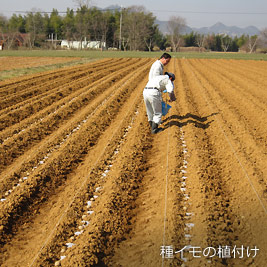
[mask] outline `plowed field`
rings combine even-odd
[[[101,59],[92,63],[52,71],[0,83],[0,256],[1,266],[162,266],[266,266],[267,258],[267,108],[267,62],[199,59],[172,59],[166,70],[176,73],[175,88],[177,100],[163,120],[164,131],[155,135],[150,134],[142,94],[153,59]]]
[[[28,58],[22,57],[1,57],[0,60],[1,64],[0,65],[0,71],[7,70],[17,69],[22,68],[27,68],[45,65],[60,63],[72,61],[77,59],[78,58],[54,57],[26,57]]]

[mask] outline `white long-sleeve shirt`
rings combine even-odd
[[[145,90],[147,87],[152,88],[156,88],[160,90],[161,92],[165,90],[166,89],[168,93],[173,93],[174,89],[174,86],[168,75],[158,75],[160,76],[156,76],[149,80],[147,84],[146,85]],[[146,89],[149,90],[153,90],[151,89]]]
[[[160,62],[162,61],[159,60],[155,61],[152,65],[150,69],[149,76],[149,80],[150,80],[155,77],[161,75],[163,75],[163,71],[164,65]]]

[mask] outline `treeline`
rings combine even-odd
[[[242,50],[245,52],[255,52],[260,45],[259,36],[256,35],[252,36],[246,35],[231,37],[227,35],[221,34],[212,34],[206,35],[192,32],[183,36],[183,43],[185,47],[189,47],[196,46],[200,49],[203,49],[211,51],[236,52]]]
[[[151,13],[146,11],[143,7],[135,6],[120,10],[108,11],[102,11],[96,8],[90,8],[86,6],[82,6],[75,11],[68,8],[66,14],[62,15],[55,9],[49,14],[38,12],[30,12],[24,16],[14,14],[9,20],[0,15],[0,38],[6,38],[6,42],[9,47],[14,46],[14,37],[17,33],[26,34],[28,37],[22,45],[30,48],[44,46],[45,40],[50,39],[77,41],[88,40],[97,41],[101,41],[104,46],[132,50],[151,50],[154,45],[158,45],[163,50],[167,39],[160,33],[157,25],[155,25],[155,18]]]
[[[99,41],[102,48],[109,48],[125,50],[138,50],[142,51],[163,50],[179,51],[181,47],[198,47],[200,51],[206,50],[217,51],[237,51],[242,47],[247,46],[247,50],[253,51],[256,47],[257,36],[244,36],[232,38],[228,36],[216,35],[202,35],[193,32],[189,34],[181,34],[186,23],[181,23],[181,18],[173,17],[169,20],[170,30],[168,35],[163,35],[160,31],[158,26],[155,22],[156,19],[151,12],[147,12],[143,6],[134,6],[117,10],[102,10],[84,5],[76,10],[68,9],[62,16],[55,8],[51,13],[35,12],[30,12],[23,16],[14,14],[8,19],[0,15],[0,44],[7,49],[15,48],[19,46],[31,48],[38,47],[44,48],[51,47],[51,40],[53,40],[53,44],[59,44],[58,40],[79,41]]]

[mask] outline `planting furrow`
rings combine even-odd
[[[200,65],[194,64],[193,65],[196,74],[202,83],[209,81],[210,85],[208,86],[216,90],[212,90],[217,93],[219,99],[222,99],[225,104],[228,103],[228,108],[237,116],[239,121],[241,119],[246,130],[248,132],[252,135],[259,149],[263,149],[262,154],[263,154],[267,147],[267,143],[264,137],[267,133],[265,127],[266,123],[265,120],[266,107],[256,109],[254,105],[250,105],[254,102],[251,96],[245,95],[239,90],[240,86],[235,88],[231,82],[227,80],[223,83],[222,79],[214,80],[211,84],[209,78],[215,75],[209,70],[212,68],[202,68],[200,71]]]
[[[68,85],[64,86],[59,90],[58,88],[53,89],[49,94],[43,97],[39,98],[38,96],[34,102],[34,98],[28,101],[25,101],[25,105],[18,104],[18,108],[13,111],[13,106],[9,112],[5,109],[5,114],[1,115],[0,118],[1,125],[0,130],[2,130],[32,115],[57,101],[58,101],[72,93],[74,91],[88,85],[89,81],[93,81],[96,79],[103,78],[103,76],[113,71],[119,70],[121,68],[118,66],[112,66],[112,68],[105,71],[104,73],[100,71],[95,74],[91,77],[83,79],[80,83],[72,82]],[[133,61],[136,62],[137,60]]]
[[[165,130],[158,135],[152,136],[151,147],[146,153],[146,162],[142,180],[139,185],[138,192],[135,202],[135,208],[133,211],[133,217],[129,223],[131,226],[131,231],[123,236],[123,240],[115,247],[114,255],[110,251],[111,257],[105,257],[106,266],[179,266],[183,263],[175,254],[172,259],[168,259],[164,260],[164,254],[161,254],[162,247],[169,247],[176,251],[180,250],[184,245],[188,245],[186,239],[189,229],[192,225],[192,219],[188,211],[190,204],[190,200],[187,196],[186,187],[186,179],[183,173],[187,167],[185,148],[182,146],[180,126],[174,114],[176,114],[176,103],[171,103],[172,107],[168,114],[164,117],[162,126]],[[70,262],[71,258],[62,259],[64,266],[70,266]],[[173,71],[174,67],[171,61],[171,66],[167,70]],[[175,81],[176,94],[177,92],[177,81]]]
[[[204,87],[209,93],[209,97],[212,98],[212,103],[222,102],[224,107],[222,113],[221,113],[224,125],[228,125],[231,134],[234,138],[238,148],[250,162],[249,164],[254,170],[258,177],[258,180],[262,187],[262,191],[261,195],[264,196],[264,192],[266,188],[267,182],[263,175],[266,171],[267,154],[266,156],[267,142],[265,137],[267,133],[265,127],[267,122],[265,114],[255,109],[245,97],[239,99],[238,92],[232,90],[230,85],[225,84],[221,89],[217,84],[215,91],[213,86],[208,85]],[[206,77],[209,77],[209,74],[206,70],[205,75],[195,66],[194,71],[195,75],[199,82],[205,84]],[[233,118],[233,121],[227,122],[229,117]],[[200,71],[201,75],[197,75]]]
[[[206,211],[210,209],[205,205],[206,197],[202,191],[203,185],[203,181],[200,174],[201,160],[198,149],[196,145],[196,141],[199,137],[198,131],[204,131],[209,127],[212,122],[212,114],[210,115],[200,116],[196,104],[189,93],[192,85],[189,82],[191,78],[188,78],[183,65],[185,60],[177,60],[175,63],[177,86],[177,102],[174,106],[176,112],[169,119],[171,123],[177,125],[180,129],[181,132],[180,137],[182,144],[184,163],[187,163],[187,168],[180,170],[182,174],[181,181],[187,185],[180,188],[184,196],[183,198],[186,209],[182,211],[187,215],[182,217],[190,224],[185,229],[184,234],[181,238],[183,246],[179,247],[175,247],[177,251],[187,246],[183,254],[179,253],[175,258],[181,260],[185,266],[204,266],[207,264],[205,259],[199,257],[194,259],[189,252],[191,246],[201,248],[209,247],[208,240],[208,225],[207,221],[210,213]],[[177,228],[179,225],[177,222]]]
[[[59,149],[55,156],[54,153],[40,168],[35,174],[28,177],[27,181],[18,187],[17,188],[15,194],[12,194],[6,201],[2,202],[1,219],[3,227],[1,235],[1,243],[5,242],[6,238],[4,237],[14,226],[15,219],[31,207],[31,205],[35,206],[38,202],[42,202],[44,198],[48,197],[48,193],[52,191],[60,185],[64,183],[68,176],[80,163],[95,144],[101,135],[110,124],[112,119],[119,112],[120,108],[129,95],[135,88],[142,76],[140,76],[143,70],[148,69],[147,63],[144,67],[140,68],[138,74],[127,80],[121,88],[117,90],[116,94],[109,99],[106,104],[99,108],[92,117],[88,119],[82,127],[61,147]]]
[[[66,184],[64,187],[64,191],[51,197],[50,206],[51,204],[54,210],[55,205],[59,210],[54,215],[52,219],[46,217],[52,215],[47,213],[43,214],[43,219],[37,221],[35,226],[31,226],[32,231],[42,223],[44,228],[46,224],[44,221],[49,222],[53,227],[48,230],[52,230],[55,225],[51,221],[57,221],[54,217],[59,218],[64,211],[60,202],[61,199],[66,199],[63,204],[68,203],[64,206],[68,207],[71,199],[67,192],[73,192],[73,197],[81,186],[82,179],[88,184],[83,184],[83,190],[91,192],[93,188],[89,187],[89,185],[95,186],[99,181],[96,172],[105,174],[104,170],[108,167],[107,164],[110,165],[111,155],[116,156],[118,153],[118,148],[122,143],[131,127],[135,117],[138,115],[136,109],[140,102],[140,93],[136,94],[136,90],[132,92],[131,97],[127,98],[126,104],[124,104],[119,114],[111,125],[100,138],[99,142],[95,145],[82,166],[79,170],[77,174],[74,174],[76,180],[76,184]],[[68,214],[67,219],[63,221],[59,228],[60,233],[57,232],[53,239],[55,241],[53,251],[45,255],[46,257],[50,258],[47,265],[51,265],[51,258],[55,258],[58,256],[58,245],[62,240],[64,238],[68,238],[68,234],[74,230],[76,225],[75,219],[77,220],[82,208],[80,201],[88,197],[88,193],[80,192],[76,198],[77,206],[74,205],[74,215],[73,210]],[[24,247],[28,248],[28,255],[24,253],[17,257],[17,261],[24,263],[26,258],[28,257],[27,266],[33,261],[34,256],[38,251],[36,248],[32,249],[30,245]],[[45,242],[48,235],[40,234],[37,229],[37,233],[25,233],[26,237],[39,240],[40,238],[40,246],[42,245],[41,241]],[[129,80],[129,84],[135,83],[135,80],[138,80],[140,76],[144,76],[142,72],[133,77],[133,79],[126,77],[125,81]],[[10,264],[15,261],[17,253],[15,253],[6,262]],[[7,251],[12,253],[12,243],[11,245],[11,250],[9,246]],[[42,212],[41,210],[35,221],[41,216]],[[91,177],[86,177],[87,175],[90,169]],[[62,195],[67,193],[67,198]],[[75,186],[78,190],[73,190]],[[125,109],[128,111],[126,115]],[[95,171],[91,171],[93,167]],[[85,172],[81,170],[85,168]],[[59,198],[56,202],[55,198]],[[43,207],[43,212],[46,210]],[[99,187],[97,189],[98,192]]]
[[[57,88],[61,88],[63,86],[67,84],[79,82],[84,81],[90,83],[94,76],[96,79],[96,73],[100,71],[110,67],[115,65],[113,64],[115,63],[117,66],[118,62],[111,62],[110,62],[100,66],[91,66],[91,64],[84,64],[84,68],[78,72],[73,72],[64,76],[64,81],[61,76],[60,78],[46,81],[43,81],[39,84],[27,88],[23,91],[18,93],[17,92],[12,95],[2,97],[2,100],[0,97],[0,103],[1,109],[5,109],[9,106],[12,110],[18,107],[17,103],[23,102],[22,105],[26,104],[27,99],[31,99],[28,101],[33,101],[38,98],[45,96]]]
[[[255,78],[261,82],[259,83],[265,83],[263,84],[267,85],[266,80],[266,73],[265,69],[267,68],[267,63],[264,61],[252,61],[248,60],[244,61],[240,60],[231,60],[232,63],[230,67],[234,67],[233,69],[237,74],[238,75],[244,76],[244,73],[246,73],[246,78],[248,78],[251,80],[255,80]],[[227,61],[223,61],[221,62],[227,64]]]
[[[25,57],[11,56],[7,56],[9,57],[1,57],[1,62],[0,71],[13,70],[15,69],[28,68],[43,66],[47,66],[56,64],[60,64],[70,62],[74,62],[82,59],[78,57],[72,57],[68,58],[64,57],[26,57],[26,60]]]
[[[17,93],[30,87],[40,84],[49,80],[52,81],[59,78],[66,76],[64,75],[69,75],[75,72],[79,72],[83,70],[83,63],[82,65],[67,67],[60,69],[58,69],[41,73],[29,75],[24,78],[19,77],[19,78],[14,81],[13,79],[0,82],[0,96],[3,96],[12,94]],[[109,62],[113,62],[113,59],[104,59],[89,64],[96,67],[101,66]]]
[[[257,75],[249,76],[249,66],[246,65],[246,62],[243,64],[245,68],[243,71],[239,71],[239,68],[235,64],[231,64],[227,61],[205,61],[193,61],[200,63],[203,67],[206,66],[206,70],[210,71],[212,70],[213,77],[216,78],[213,80],[218,80],[226,82],[239,92],[244,99],[249,99],[254,105],[258,107],[262,110],[265,110],[267,101],[265,89],[266,87],[266,74],[260,79]],[[208,80],[212,80],[210,76]],[[214,72],[217,74],[214,77]],[[204,68],[201,68],[200,71]]]
[[[257,179],[262,188],[260,191],[262,191],[261,196],[264,197],[264,192],[266,188],[266,181],[264,174],[266,171],[266,166],[265,162],[267,161],[265,149],[267,145],[265,138],[266,134],[266,119],[263,113],[250,107],[246,102],[246,99],[243,99],[244,108],[239,101],[239,107],[232,99],[236,100],[239,97],[234,93],[230,94],[231,91],[230,86],[225,86],[222,94],[218,89],[214,91],[214,86],[204,82],[204,73],[200,76],[198,75],[199,69],[192,70],[198,83],[202,83],[208,98],[211,98],[210,103],[214,103],[214,107],[220,111],[222,121],[222,125],[227,125],[227,130],[229,133],[235,144],[236,150],[243,155],[250,167],[254,170],[253,173],[259,177]],[[215,104],[221,102],[220,107]],[[229,98],[227,95],[229,91]]]
[[[192,261],[192,255],[188,252],[195,246],[204,248],[207,244],[207,226],[205,222],[207,219],[204,209],[204,198],[200,190],[203,186],[199,176],[199,167],[200,165],[198,151],[194,140],[197,136],[196,129],[204,129],[208,128],[211,121],[208,116],[204,117],[200,117],[194,103],[188,92],[190,87],[180,60],[174,60],[174,66],[176,78],[175,83],[177,101],[171,104],[172,106],[170,115],[163,122],[167,127],[176,128],[175,137],[176,146],[170,147],[170,157],[169,161],[171,162],[171,158],[175,158],[176,166],[170,168],[176,176],[173,184],[170,188],[170,194],[174,191],[177,197],[173,196],[174,202],[174,213],[172,217],[168,218],[168,223],[173,224],[173,232],[168,233],[172,238],[164,244],[166,246],[173,245],[173,252],[182,250],[184,251],[173,255],[173,259],[164,259],[164,266],[205,266],[206,262],[202,258],[197,258],[196,262]],[[169,207],[170,202],[167,202]]]
[[[153,59],[113,59],[32,76],[32,81],[27,78],[10,82],[11,94],[7,93],[7,82],[0,84],[0,97],[17,103],[0,111],[0,117],[19,111],[27,111],[28,115],[0,131],[0,265],[4,267],[15,266],[86,266],[197,266],[254,266],[258,267],[265,266],[267,242],[266,222],[267,214],[266,147],[266,129],[265,62],[224,60],[174,59],[164,69],[175,73],[175,94],[177,98],[166,116],[162,117],[163,132],[151,135],[142,94]],[[33,115],[30,104],[51,100]],[[62,97],[51,101],[56,93],[61,93]],[[14,100],[16,96],[20,98],[25,96],[25,101]],[[163,94],[163,100],[167,101],[167,94]],[[35,91],[39,85],[40,92]]]
[[[40,123],[47,116],[51,116],[52,113],[56,113],[58,109],[64,108],[65,105],[69,104],[77,99],[81,96],[84,96],[88,90],[91,90],[91,88],[96,88],[97,84],[105,82],[110,84],[114,82],[117,76],[115,75],[116,73],[114,69],[108,69],[104,72],[100,72],[102,78],[96,81],[96,77],[92,79],[92,83],[88,85],[87,80],[85,83],[77,84],[75,81],[73,85],[68,85],[65,90],[75,91],[72,93],[70,95],[43,109],[35,114],[33,114],[28,118],[21,121],[17,124],[10,126],[1,132],[0,133],[0,143],[4,143],[10,138],[14,135],[18,135],[25,131],[27,128],[32,126],[32,124]],[[104,91],[101,89],[99,90],[94,90],[96,95],[98,94],[98,91]],[[114,75],[110,76],[109,74],[114,71]],[[131,66],[129,63],[129,66],[134,67],[134,61]],[[84,101],[88,103],[88,99],[85,98]],[[127,70],[127,65],[124,69]],[[118,72],[117,75],[120,76]],[[108,78],[105,77],[108,76]]]
[[[30,85],[25,88],[24,92],[29,93],[33,90],[37,89],[40,95],[45,95],[45,93],[49,93],[49,90],[52,90],[56,88],[60,88],[70,84],[81,82],[88,80],[88,83],[95,79],[99,77],[99,73],[101,73],[101,70],[106,69],[110,67],[114,67],[114,63],[113,61],[108,64],[101,64],[97,66],[90,64],[84,64],[82,69],[77,70],[73,69],[73,71],[69,70],[69,72],[64,75],[58,77],[58,78],[51,81],[48,76],[46,81],[43,80],[34,85],[30,87]],[[0,114],[5,113],[10,110],[13,110],[28,103],[36,97],[38,98],[38,94],[29,100],[25,99],[24,103],[13,104],[10,108],[0,111]],[[131,60],[124,59],[122,63],[119,60],[115,61],[119,66],[128,61],[131,62]],[[14,93],[12,97],[19,97],[20,93]],[[89,73],[93,73],[93,75],[86,75]],[[4,101],[8,102],[4,98],[3,102]],[[42,92],[43,89],[46,92]],[[75,78],[76,80],[72,79]]]
[[[46,141],[51,139],[48,135],[52,133],[52,132],[60,127],[57,123],[61,125],[67,121],[75,111],[79,111],[81,115],[73,117],[71,126],[66,125],[67,129],[63,127],[59,129],[62,133],[61,136],[65,136],[72,131],[73,127],[72,125],[81,125],[85,117],[91,115],[92,111],[104,100],[112,94],[131,76],[130,72],[137,68],[142,66],[146,60],[144,59],[135,64],[124,68],[124,70],[117,73],[114,73],[100,83],[99,82],[89,90],[86,88],[85,92],[78,97],[73,103],[70,102],[58,112],[51,114],[45,119],[34,125],[13,138],[8,139],[1,148],[3,157],[1,157],[2,167],[3,168],[8,166],[7,171],[2,173],[0,190],[4,195],[4,192],[9,190],[13,187],[18,184],[18,176],[26,176],[26,165],[28,170],[29,168],[28,163],[24,161],[25,155],[23,155],[29,146],[39,142],[44,136]],[[48,141],[50,145],[46,144],[46,150],[55,150],[52,148],[63,141],[52,135],[52,142]],[[23,169],[18,170],[19,163],[15,162],[15,168],[11,164],[21,153],[22,155]],[[30,163],[44,161],[44,157],[43,153],[36,158],[33,157],[34,153],[31,156]],[[86,107],[94,99],[95,99],[91,108]],[[100,101],[96,97],[100,94],[104,94],[100,96]],[[84,105],[86,108],[82,109]]]
[[[210,133],[215,123],[207,122],[207,118],[217,116],[214,109],[212,114],[207,115],[207,111],[202,107],[206,107],[206,103],[200,97],[203,85],[197,81],[195,76],[187,61],[182,61],[180,67],[184,72],[183,76],[186,81],[185,103],[182,105],[187,105],[191,115],[190,116],[193,120],[188,123],[187,127],[183,127],[185,132],[188,137],[188,147],[192,154],[190,157],[197,169],[193,168],[193,173],[191,168],[188,169],[188,175],[192,177],[195,181],[190,181],[188,185],[193,190],[191,195],[193,204],[192,212],[198,215],[194,218],[198,219],[195,224],[199,224],[192,232],[191,242],[195,242],[191,245],[199,247],[203,249],[206,245],[217,249],[221,246],[232,246],[234,241],[238,235],[235,224],[236,220],[235,214],[232,212],[231,193],[230,187],[225,185],[225,181],[229,174],[225,170],[225,164],[221,160],[220,151],[212,139],[217,138],[217,142],[221,144],[222,140],[218,139],[218,134]],[[213,257],[210,262],[218,266],[225,264],[229,264],[231,260]],[[199,187],[193,184],[194,182],[199,182]],[[200,229],[204,229],[205,232],[196,232]]]
[[[9,166],[17,157],[21,155],[27,150],[57,129],[68,119],[77,111],[81,110],[82,107],[87,105],[98,95],[102,93],[106,90],[109,90],[111,83],[115,83],[125,76],[128,73],[134,69],[143,65],[143,61],[134,64],[129,67],[125,67],[124,70],[118,73],[114,73],[101,84],[101,88],[99,88],[99,84],[87,90],[76,99],[60,109],[58,111],[51,114],[46,118],[41,120],[19,134],[7,140],[0,148],[0,153],[1,157],[0,164],[0,169],[6,168],[4,166]]]
[[[105,177],[104,185],[99,197],[84,203],[83,208],[84,212],[89,211],[87,219],[91,221],[84,229],[83,233],[75,238],[75,245],[70,249],[66,250],[65,254],[66,258],[60,262],[62,266],[91,266],[95,264],[108,264],[110,256],[112,253],[115,244],[121,240],[126,232],[129,228],[130,219],[132,215],[132,210],[135,205],[134,201],[138,193],[138,189],[142,179],[146,160],[146,150],[150,147],[149,143],[150,135],[144,125],[143,121],[145,118],[143,110],[141,115],[137,121],[137,125],[131,130],[125,143],[118,154],[117,158],[109,172]],[[65,244],[61,246],[66,248]],[[100,176],[98,179],[101,180]]]
[[[94,209],[96,199],[97,200],[105,199],[106,185],[110,172],[112,172],[113,166],[120,158],[121,150],[128,144],[127,141],[128,136],[135,127],[135,122],[140,116],[138,105],[141,99],[140,85],[137,93],[135,90],[130,100],[128,100],[124,107],[127,113],[121,113],[112,124],[110,129],[101,137],[102,146],[98,147],[96,146],[91,156],[88,157],[84,166],[79,172],[83,180],[79,187],[70,204],[62,214],[42,248],[37,254],[32,262],[31,266],[37,266],[41,265],[46,266],[53,265],[58,259],[66,257],[63,255],[68,252],[68,248],[74,245],[73,243],[84,234],[87,227],[92,222],[89,222],[92,214],[99,216]],[[97,157],[92,158],[95,153]]]
[[[200,112],[207,112],[207,107],[210,112],[221,111],[214,118],[215,121],[207,128],[205,141],[208,140],[208,144],[204,145],[198,138],[196,141],[200,145],[201,151],[213,149],[209,153],[208,158],[202,163],[206,167],[202,178],[209,187],[203,187],[203,191],[212,196],[216,190],[216,186],[220,187],[219,196],[215,195],[216,199],[214,207],[209,207],[212,212],[209,222],[216,218],[219,233],[213,229],[214,233],[221,235],[221,231],[229,237],[226,241],[228,246],[233,250],[236,247],[253,248],[258,247],[262,253],[258,255],[256,259],[250,257],[236,258],[229,258],[229,264],[232,266],[248,266],[254,263],[257,266],[261,266],[266,261],[266,257],[263,252],[266,247],[266,232],[264,231],[266,219],[266,198],[263,193],[266,188],[263,175],[265,171],[265,166],[262,160],[262,156],[256,153],[252,154],[252,150],[247,148],[251,145],[248,141],[249,137],[246,133],[246,129],[242,129],[242,124],[235,114],[231,113],[220,97],[213,97],[217,94],[214,89],[209,87],[209,83],[199,80],[196,70],[189,64],[183,66],[190,75],[190,81],[197,90],[191,90],[194,95],[194,99],[198,99],[197,105]],[[228,259],[222,258],[218,260],[221,264],[226,264]],[[228,213],[219,210],[217,206],[222,206]],[[222,182],[218,184],[218,172]],[[209,175],[213,177],[209,186]]]

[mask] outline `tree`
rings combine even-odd
[[[62,35],[68,40],[73,40],[74,35],[73,37],[75,30],[75,17],[73,9],[69,9],[68,7],[66,15],[63,19],[62,22]]]
[[[49,33],[54,34],[56,34],[57,38],[61,39],[62,37],[62,26],[63,24],[62,19],[59,15],[57,10],[55,9],[54,8],[50,16],[50,22],[49,24],[51,32]]]
[[[26,31],[25,26],[26,23],[25,18],[24,19],[21,15],[17,16],[16,14],[13,14],[11,18],[10,18],[8,22],[9,28],[14,30],[15,28],[18,32],[23,33],[27,32]]]
[[[263,40],[267,42],[267,28],[265,28],[261,31],[260,35],[262,39]]]
[[[129,45],[130,50],[145,50],[147,46],[146,47],[146,42],[152,45],[153,33],[153,26],[155,19],[151,13],[146,11],[143,6],[133,6],[123,10],[122,18],[122,44],[125,50]]]
[[[101,37],[101,48],[105,47],[107,44],[107,35],[109,28],[109,20],[111,16],[110,12],[99,13],[99,33]]]
[[[232,40],[230,51],[234,52],[238,52],[239,51],[238,42],[238,37],[237,36]]]
[[[146,32],[142,33],[144,34],[144,40],[147,48],[149,52],[151,52],[154,46],[156,41],[156,37],[158,34],[159,28],[158,30],[158,25],[154,25],[151,21],[149,23],[149,20],[146,20],[147,25],[146,26]]]
[[[3,30],[7,23],[7,18],[1,14],[0,15],[0,29]]]
[[[196,43],[199,48],[199,53],[201,50],[201,48],[204,48],[206,39],[206,36],[203,34],[197,34],[196,37]]]
[[[41,44],[45,39],[45,26],[44,19],[41,14],[40,12],[29,12],[26,17],[26,26],[25,24],[26,32],[30,34],[29,35],[28,44],[30,48],[33,48],[35,46],[41,46]]]
[[[118,27],[118,24],[116,23],[116,19],[117,15],[119,17],[117,14],[119,12],[115,12],[115,14],[110,14],[108,21],[108,28],[106,40],[106,46],[109,47],[116,47],[116,39],[117,41],[116,35],[116,31]]]
[[[155,30],[153,37],[154,39],[154,45],[158,47],[161,50],[165,50],[167,45],[167,37],[162,34],[158,28],[158,26]]]
[[[238,38],[237,44],[239,48],[243,47],[247,41],[248,40],[248,36],[247,36],[243,34],[243,35]]]
[[[103,17],[102,14],[97,8],[92,8],[88,10],[88,23],[89,29],[88,27],[90,38],[91,36],[91,40],[94,40],[101,41],[102,37],[103,36],[105,40],[105,38],[107,30],[107,19],[104,15]]]
[[[18,17],[15,15],[13,15],[8,22],[7,26],[6,41],[7,49],[10,49],[14,44],[15,37],[18,35],[19,29],[19,24]]]
[[[247,44],[248,50],[249,48],[249,53],[251,53],[256,50],[256,46],[258,41],[259,40],[258,35],[253,35],[255,36],[249,36]]]
[[[83,7],[87,7],[85,8],[89,9],[91,1],[92,0],[73,0],[73,2],[75,2],[78,6],[79,8]]]
[[[197,43],[196,36],[197,34],[192,31],[190,34],[185,34],[183,37],[185,42],[185,46],[187,47],[191,47],[196,45]]]
[[[75,17],[75,27],[76,31],[73,33],[74,39],[81,42],[80,48],[82,49],[82,42],[84,38],[88,37],[90,38],[89,34],[90,16],[88,15],[89,11],[87,7],[85,6],[80,7],[82,8],[77,9],[77,13]]]
[[[267,28],[264,28],[261,32],[259,38],[260,44],[262,48],[266,49],[267,47]]]
[[[175,16],[172,16],[168,22],[168,28],[170,35],[170,39],[172,46],[173,50],[176,52],[179,47],[181,43],[182,38],[181,36],[182,32],[186,26],[186,22],[184,18]]]
[[[5,40],[4,34],[5,34],[7,26],[7,18],[0,14],[0,42],[1,48],[3,47]]]
[[[221,36],[221,42],[222,48],[224,52],[227,52],[232,42],[232,39],[227,35],[223,36]]]
[[[221,36],[220,35],[216,35],[215,38],[215,45],[214,49],[215,47],[214,51],[222,51],[222,43]]]
[[[215,35],[213,34],[211,35],[207,35],[206,38],[206,43],[205,45],[206,49],[213,51],[214,50],[213,47],[214,49]]]

